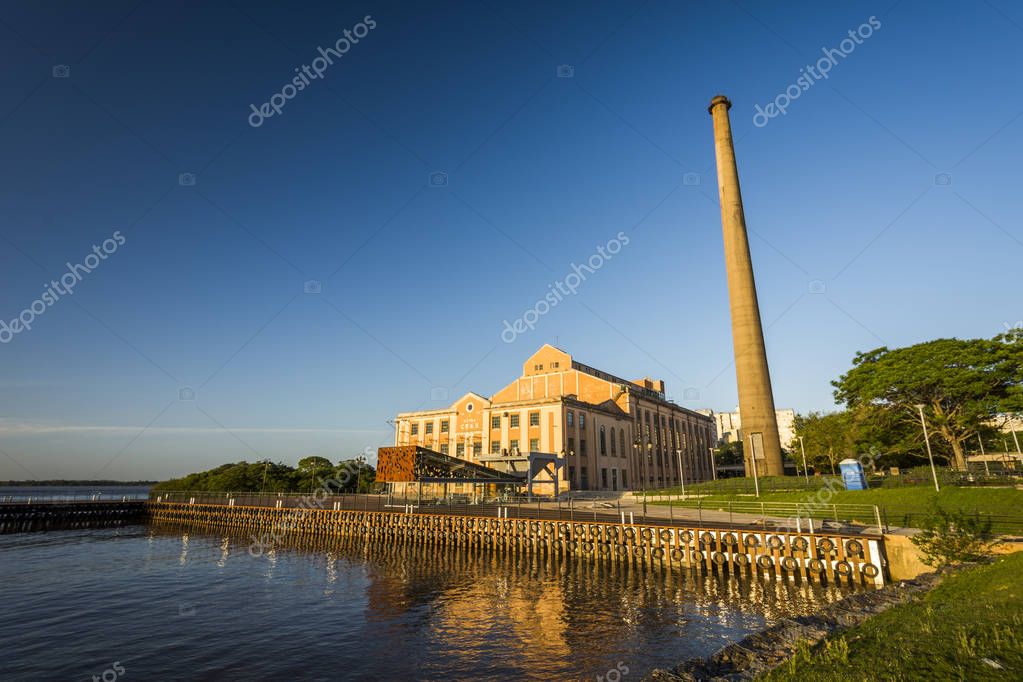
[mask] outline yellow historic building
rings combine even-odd
[[[395,445],[416,445],[499,469],[503,460],[511,461],[529,453],[550,453],[558,456],[559,489],[615,491],[663,487],[713,478],[711,448],[715,442],[714,419],[667,401],[663,381],[646,378],[631,382],[575,361],[569,354],[546,343],[524,363],[522,375],[489,398],[470,391],[445,409],[397,414]]]

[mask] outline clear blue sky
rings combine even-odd
[[[469,390],[489,395],[519,374],[522,361],[543,342],[555,342],[585,363],[628,377],[659,376],[683,406],[732,409],[736,396],[708,102],[716,93],[728,94],[777,405],[803,410],[832,408],[830,380],[846,370],[857,351],[936,338],[992,336],[1023,318],[1017,282],[1023,246],[1019,159],[1023,146],[1023,92],[1018,88],[1023,40],[1023,9],[1009,2],[753,3],[652,1],[609,3],[355,3],[302,6],[162,2],[46,5],[8,2],[0,25],[2,180],[0,184],[0,318],[9,322],[117,230],[125,242],[0,348],[0,478],[165,477],[242,459],[295,460],[311,453],[339,459],[391,441],[393,413],[443,404]],[[514,343],[503,343],[500,331],[621,231],[630,242]],[[257,129],[247,117],[368,14],[376,26]],[[881,26],[765,126],[753,125],[754,106],[768,104],[873,15]],[[322,293],[304,293],[306,280],[322,282]],[[561,64],[573,66],[573,77],[556,77]]]

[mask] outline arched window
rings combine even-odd
[[[616,448],[617,448],[616,439],[615,428],[612,427],[610,431],[610,439],[611,453],[612,457],[617,455]]]
[[[600,454],[607,456],[605,426],[601,424],[599,432],[599,440]]]
[[[621,456],[626,457],[627,452],[626,448],[625,435],[625,430],[626,429],[622,428],[619,433],[620,439],[620,448]],[[623,486],[625,485],[623,477]]]

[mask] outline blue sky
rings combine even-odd
[[[119,2],[96,7],[8,2],[0,28],[0,140],[4,146],[0,200],[0,318],[11,323],[65,273],[118,231],[125,242],[0,347],[0,478],[162,478],[241,459],[351,456],[391,441],[388,418],[398,411],[440,406],[469,390],[489,395],[514,378],[535,347],[553,342],[589,364],[627,377],[663,377],[670,395],[687,407],[733,408],[736,395],[708,101],[717,93],[728,94],[777,405],[804,411],[832,407],[830,383],[859,351],[944,337],[990,337],[1023,318],[1015,282],[1023,249],[1018,161],[1023,145],[1023,95],[1017,87],[1023,49],[1023,10],[1008,2],[681,3],[653,0],[639,3],[325,3],[321,5]],[[500,339],[504,320],[514,321],[620,231],[630,243],[511,344]],[[881,26],[765,126],[753,125],[754,106],[770,104],[814,62],[874,16]],[[368,14],[376,26],[257,129],[247,117]],[[304,292],[309,280],[320,281],[321,293]]]

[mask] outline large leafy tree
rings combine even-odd
[[[927,427],[937,445],[936,455],[947,451],[957,468],[965,468],[965,446],[1004,412],[1018,410],[1023,404],[1023,332],[1015,330],[992,339],[940,339],[897,349],[880,348],[855,355],[852,369],[833,382],[836,400],[844,404],[851,410],[871,415],[875,423],[886,423],[909,434],[909,429],[920,427],[920,416],[917,405],[923,405]]]

